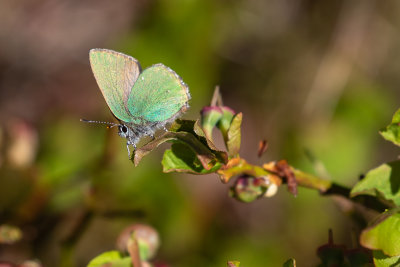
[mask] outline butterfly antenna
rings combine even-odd
[[[103,124],[112,125],[107,127],[110,128],[120,125],[112,122],[110,122],[96,121],[92,120],[80,119],[81,122],[92,123]]]

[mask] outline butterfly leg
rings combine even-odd
[[[126,145],[128,153],[128,157],[130,160],[131,156],[130,155],[129,142],[127,142],[127,147]]]
[[[163,125],[163,130],[166,132],[169,130],[164,126]]]
[[[153,139],[151,140],[155,140],[155,138],[154,134],[150,134],[150,137]]]

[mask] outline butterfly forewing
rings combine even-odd
[[[133,87],[127,102],[127,107],[132,116],[137,118],[137,122],[158,122],[163,123],[173,119],[188,107],[188,103],[190,96],[187,85],[182,80],[173,70],[161,64],[156,64],[146,69],[141,73]]]
[[[104,49],[92,49],[89,54],[91,67],[99,87],[110,109],[114,115],[116,117],[122,121],[126,122],[130,122],[133,120],[132,116],[127,109],[127,102],[131,92],[132,88],[139,76],[141,69],[139,62],[134,58],[115,51]]]

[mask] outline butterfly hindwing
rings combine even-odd
[[[91,67],[99,87],[112,113],[120,120],[126,122],[130,122],[133,120],[132,116],[127,109],[127,102],[133,87],[140,74],[141,70],[139,62],[134,58],[115,51],[104,49],[92,49],[89,54]]]
[[[136,123],[144,123],[148,122],[153,123],[165,123],[174,119],[182,112],[186,110],[190,96],[187,85],[182,80],[174,71],[162,64],[156,64],[144,70],[139,76],[130,93],[127,103],[127,108],[132,116],[136,118]]]

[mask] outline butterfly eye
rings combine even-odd
[[[121,128],[122,132],[126,133],[127,131],[127,127],[126,126],[122,126]]]

